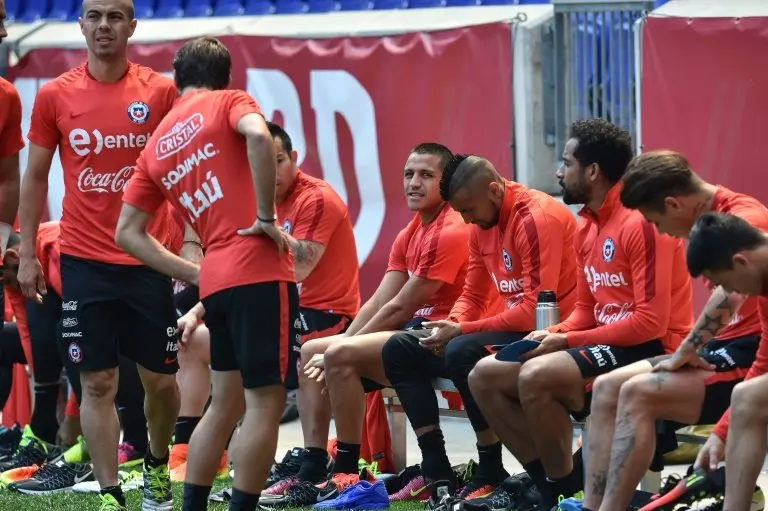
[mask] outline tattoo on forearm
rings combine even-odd
[[[726,295],[723,299],[712,311],[703,313],[697,321],[687,339],[687,341],[697,348],[708,342],[716,336],[719,330],[728,324],[734,312],[734,308],[730,302],[730,296]]]
[[[600,497],[604,496],[607,482],[607,472],[603,470],[598,472],[594,474],[594,478],[592,488],[592,492],[595,497]]]
[[[618,418],[612,449],[612,453],[608,471],[611,475],[606,484],[606,495],[610,496],[614,492],[618,490],[618,484],[620,479],[620,475],[626,467],[627,461],[635,446],[635,428],[631,421],[629,412],[624,411]]]
[[[305,240],[297,240],[296,246],[294,252],[294,259],[296,263],[304,263],[314,261],[317,256],[318,252],[314,242]]]

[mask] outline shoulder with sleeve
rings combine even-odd
[[[1,94],[5,103],[6,98],[10,98],[10,101],[16,101],[20,102],[20,97],[18,92],[14,85],[9,81],[1,77],[0,78],[0,96]]]
[[[346,205],[338,194],[329,183],[321,179],[305,174],[303,174],[304,179],[303,188],[303,193],[306,201],[317,200],[322,201],[325,207],[335,213],[339,213],[345,215],[349,212]]]
[[[744,196],[728,213],[734,216],[740,217],[752,225],[764,231],[768,231],[768,209],[755,198]]]

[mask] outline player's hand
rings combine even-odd
[[[78,436],[82,434],[81,424],[79,418],[66,416],[59,428],[56,434],[56,444],[61,446],[70,447],[77,442]]]
[[[240,229],[236,232],[242,236],[266,235],[271,238],[273,242],[277,245],[278,251],[281,256],[288,248],[288,244],[287,239],[283,237],[281,228],[277,226],[275,222],[262,222],[261,220],[257,219],[251,227],[244,229]]]
[[[19,267],[17,274],[17,280],[23,295],[28,298],[34,299],[38,304],[42,304],[42,297],[46,295],[47,291],[42,267],[37,257],[33,256],[20,256]]]
[[[548,336],[551,332],[547,330],[537,330],[530,333],[523,338],[523,340],[528,340],[541,341]]]
[[[309,379],[314,380],[318,383],[323,382],[325,378],[324,365],[324,354],[314,354],[310,360],[304,365],[304,373]]]
[[[538,339],[531,337],[532,340],[538,340],[541,344],[534,349],[524,354],[520,355],[520,359],[525,360],[531,359],[542,355],[559,351],[566,349],[568,347],[567,340],[567,334],[561,333],[553,333],[547,331],[546,335]]]
[[[725,443],[716,434],[712,433],[700,450],[698,455],[694,464],[694,468],[700,468],[708,471],[712,471],[716,470],[719,463],[723,460],[725,452]]]
[[[675,371],[685,367],[691,367],[697,369],[701,369],[709,371],[714,371],[715,367],[704,360],[699,356],[698,351],[692,343],[686,341],[681,344],[676,352],[670,357],[654,366],[652,372],[667,371]]]
[[[190,337],[200,324],[202,319],[197,314],[194,308],[188,312],[177,320],[177,327],[181,334],[179,341],[180,347],[185,347],[189,341]]]
[[[421,325],[428,329],[432,329],[430,335],[420,340],[420,345],[425,348],[430,350],[439,355],[443,353],[447,344],[454,338],[458,336],[462,333],[460,324],[452,321],[444,320],[439,321],[425,322]]]

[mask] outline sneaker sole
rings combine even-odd
[[[173,511],[173,502],[172,500],[160,503],[146,500],[143,500],[141,510],[144,511]]]
[[[47,490],[39,491],[23,489],[19,488],[15,488],[15,491],[27,495],[46,495],[64,492],[71,490],[72,486],[53,490]]]

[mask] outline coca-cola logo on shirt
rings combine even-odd
[[[157,160],[162,160],[176,154],[189,144],[202,131],[204,124],[204,119],[201,113],[195,113],[184,121],[176,123],[170,132],[163,135],[158,139],[155,150]]]
[[[608,303],[603,305],[595,304],[594,309],[594,316],[598,325],[608,325],[629,318],[633,313],[633,303],[625,303],[620,305],[615,303]]]
[[[134,170],[134,166],[126,166],[116,172],[108,173],[97,173],[90,167],[83,170],[78,177],[78,188],[81,192],[114,193],[123,193]]]

